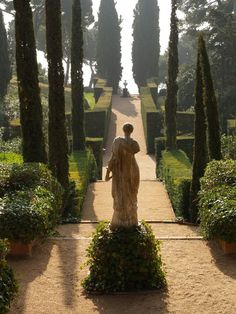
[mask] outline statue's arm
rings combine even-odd
[[[125,148],[129,153],[134,154],[138,153],[140,150],[140,148],[138,142],[132,139],[131,139],[127,142],[125,142]]]

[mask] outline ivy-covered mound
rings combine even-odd
[[[88,263],[90,272],[88,276],[83,280],[82,284],[86,291],[91,292],[118,292],[142,290],[148,290],[164,288],[166,284],[165,274],[162,268],[162,264],[160,252],[160,242],[156,240],[151,228],[147,223],[143,222],[138,226],[128,229],[121,228],[114,231],[110,230],[108,222],[101,222],[98,226],[94,234],[93,239],[87,251]]]
[[[8,251],[8,246],[6,240],[1,240],[0,238],[0,313],[2,314],[7,313],[10,306],[10,302],[11,302],[14,296],[17,291],[17,286],[13,273],[12,269],[9,267],[5,259],[5,257]]]

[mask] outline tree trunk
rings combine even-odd
[[[60,0],[46,0],[46,36],[47,50],[48,70],[49,92],[49,165],[54,175],[65,189],[67,189],[69,184],[68,146],[65,119],[65,109],[64,86],[64,71],[62,61],[63,54],[62,53],[61,17],[61,9]]]

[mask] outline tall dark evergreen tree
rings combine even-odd
[[[204,176],[204,172],[207,164],[208,159],[208,155],[206,133],[207,127],[206,123],[206,119],[204,102],[203,97],[204,93],[203,86],[203,80],[201,67],[200,54],[200,41],[199,44],[197,60],[196,74],[195,93],[195,137],[193,155],[193,172],[191,185],[190,192],[190,217],[191,221],[196,222],[197,218],[198,210],[198,193],[200,190],[200,178]]]
[[[65,110],[64,87],[64,71],[62,63],[62,46],[61,23],[61,5],[60,0],[46,0],[45,4],[46,14],[46,36],[47,50],[48,70],[49,92],[49,127],[48,131],[49,143],[49,165],[54,175],[65,189],[69,186],[68,147],[65,120]]]
[[[200,42],[201,60],[201,65],[203,77],[204,87],[204,101],[206,108],[207,119],[208,139],[209,155],[210,159],[218,160],[222,159],[221,148],[220,130],[219,121],[218,108],[214,88],[211,72],[210,64],[206,47],[204,39],[202,35],[200,35],[199,44]]]
[[[139,0],[134,11],[133,34],[132,58],[133,64],[133,74],[135,82],[139,86],[146,86],[146,82],[148,78],[154,77],[158,77],[158,67],[160,51],[159,34],[160,36],[159,21],[159,8],[156,0]]]
[[[36,55],[36,50],[31,8],[29,0],[14,0],[15,18],[16,53],[17,76],[18,82],[18,89],[20,104],[20,116],[23,141],[23,157],[25,162],[47,162],[44,139],[42,129],[42,110],[38,80],[38,71]]]
[[[177,82],[178,70],[178,20],[176,15],[177,5],[177,0],[172,0],[171,23],[170,36],[169,40],[168,63],[168,70],[167,91],[167,95],[165,105],[165,113],[166,135],[166,149],[170,150],[172,149],[176,149],[176,120],[177,100],[178,86]]]
[[[114,0],[101,0],[98,17],[98,25],[97,48],[97,74],[103,78],[107,79],[108,85],[113,87],[114,93],[118,92],[117,91],[122,72],[121,61],[121,46],[120,23],[115,6]]]
[[[83,91],[83,74],[82,70],[83,62],[83,36],[81,15],[81,11],[80,0],[74,0],[72,11],[72,30],[71,53],[71,77],[72,99],[72,121],[73,143],[73,150],[85,150],[85,138],[84,117],[84,113],[83,98],[84,100]]]
[[[4,23],[2,11],[0,9],[0,99],[4,97],[5,96],[7,92],[7,88],[11,78],[11,69],[8,45],[7,35]]]

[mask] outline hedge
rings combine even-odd
[[[206,169],[205,174],[201,181],[201,190],[199,194],[199,210],[200,226],[204,236],[209,240],[216,239],[223,240],[227,242],[236,242],[236,161],[228,159],[228,160],[213,161],[209,163]]]
[[[110,87],[105,87],[104,86],[103,91],[96,104],[94,108],[94,110],[86,111],[85,112],[85,124],[86,136],[91,138],[92,137],[99,138],[97,137],[102,137],[103,139],[103,143],[105,146],[109,124],[111,112],[112,100],[112,88]]]
[[[187,156],[190,160],[192,163],[193,159],[193,153],[194,137],[192,136],[178,136],[177,139],[177,147],[185,152]],[[155,150],[156,160],[159,161],[161,157],[161,153],[164,149],[165,151],[165,142],[166,138],[164,137],[159,137],[155,139]]]
[[[195,113],[193,112],[187,112],[177,111],[176,117],[177,125],[177,129],[178,133],[185,134],[194,134],[194,125]]]
[[[151,78],[147,80],[147,85],[150,90],[151,95],[152,95],[153,100],[155,104],[156,108],[158,108],[158,86],[156,82],[157,80],[157,78]]]
[[[192,174],[192,167],[190,162],[188,158],[185,153],[181,150],[166,151],[162,151],[161,161],[157,164],[157,177],[164,181],[172,204],[175,212],[177,216],[181,216],[188,220],[189,216],[189,193]]]
[[[7,313],[10,307],[10,303],[13,299],[18,289],[18,287],[12,270],[8,265],[5,257],[6,257],[7,254],[9,249],[8,244],[6,240],[1,240],[0,238],[0,313],[5,314],[3,313]]]
[[[227,120],[227,134],[230,135],[236,135],[236,119],[231,119]]]
[[[97,179],[102,180],[102,176],[103,160],[103,138],[86,138],[86,146],[91,148],[95,158],[97,166],[98,175]]]
[[[97,103],[106,85],[106,80],[104,79],[98,78],[98,77],[94,79],[94,93],[95,103]]]
[[[87,189],[89,182],[95,181],[97,177],[97,168],[95,159],[93,153],[89,148],[84,151],[80,151],[74,152],[70,155],[69,161],[69,165],[70,179],[75,182],[75,187],[77,191],[77,199],[75,200],[76,206],[72,211],[71,216],[79,217],[83,204]]]
[[[145,138],[146,139],[147,153],[152,154],[155,152],[155,148],[154,143],[156,137],[160,137],[161,135],[162,130],[163,126],[163,114],[159,111],[157,110],[151,94],[150,89],[149,87],[141,87],[140,89],[141,105],[141,110],[144,130]]]

